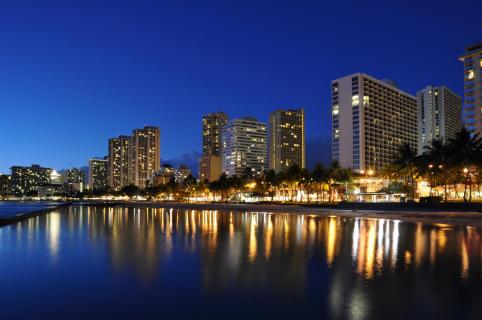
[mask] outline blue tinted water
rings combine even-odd
[[[18,215],[22,215],[30,213],[37,211],[55,207],[60,204],[58,202],[40,201],[0,201],[0,219],[10,218]]]
[[[242,213],[228,212],[111,207],[112,208],[71,207],[58,209],[51,213],[0,228],[0,299],[2,319],[22,318],[27,319],[94,319],[192,318],[229,319],[237,318],[290,319],[482,319],[482,228],[402,222],[392,220],[352,219],[334,217],[246,212]]]

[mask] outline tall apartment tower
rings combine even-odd
[[[199,163],[200,167],[199,172],[201,182],[206,180],[211,181],[217,180],[221,174],[222,170],[221,158],[222,142],[221,144],[222,134],[222,129],[228,122],[228,116],[222,112],[217,112],[206,115],[202,118],[202,156]]]
[[[236,119],[229,122],[222,130],[222,172],[227,174],[228,176],[241,175],[245,172],[246,168],[250,168],[254,174],[262,173],[268,166],[268,141],[267,124],[259,121],[255,118],[245,117],[247,118]]]
[[[438,87],[429,86],[417,92],[418,124],[418,153],[421,154],[425,151],[423,146],[430,145],[431,141],[435,139],[441,139],[446,141],[454,137],[458,131],[462,128],[462,101],[460,97],[446,87]]]
[[[342,167],[351,167],[356,173],[371,170],[376,174],[393,161],[400,145],[408,142],[416,151],[417,145],[417,101],[415,97],[398,89],[393,82],[386,80],[382,81],[365,74],[357,73],[332,81],[332,159],[338,161]]]
[[[141,188],[145,188],[149,180],[155,172],[160,170],[160,130],[158,127],[146,126],[142,129],[134,129],[131,141],[131,149],[130,171],[132,183]]]
[[[129,167],[130,169],[129,161],[130,157],[131,137],[129,136],[121,135],[120,137],[114,138],[109,139],[108,145],[109,175],[109,185],[112,189],[117,191],[121,189],[125,186],[131,184],[130,176]]]
[[[482,42],[466,48],[464,54],[458,59],[464,63],[464,110],[465,126],[468,131],[472,133],[482,133]]]
[[[108,159],[89,159],[89,189],[94,191],[99,190],[106,190],[108,187]]]
[[[302,168],[305,168],[305,141],[304,118],[304,109],[298,109],[296,110],[277,110],[271,113],[269,120],[269,168],[278,172],[283,171],[295,164]]]

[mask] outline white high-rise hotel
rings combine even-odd
[[[231,120],[227,125],[222,128],[222,172],[229,176],[237,175],[241,175],[245,172],[246,168],[251,168],[254,174],[259,174],[268,168],[268,137],[267,124],[262,122],[257,121],[257,119],[248,117],[244,118]]]
[[[460,97],[444,86],[438,87],[429,86],[417,92],[418,110],[418,154],[425,152],[424,147],[430,144],[432,140],[437,139],[447,140],[454,137],[457,132],[462,128],[462,101]]]
[[[356,172],[364,172],[373,171],[376,175],[393,160],[401,144],[408,143],[415,149],[417,148],[417,101],[415,97],[398,89],[393,82],[379,80],[365,74],[357,73],[332,81],[332,159],[338,161],[342,167],[350,167]]]

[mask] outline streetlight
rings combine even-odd
[[[428,167],[430,170],[430,197],[432,197],[432,192],[434,184],[433,181],[433,176],[434,172],[432,171],[433,167],[433,164],[429,164]]]

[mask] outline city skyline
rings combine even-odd
[[[200,117],[217,110],[225,111],[232,119],[251,115],[266,123],[272,109],[303,107],[306,113],[307,164],[313,166],[313,159],[321,160],[322,147],[330,149],[330,83],[334,79],[357,72],[363,72],[381,79],[386,78],[396,81],[402,90],[413,95],[427,85],[446,86],[463,97],[463,65],[458,59],[469,45],[480,42],[480,22],[476,17],[482,5],[475,0],[463,8],[456,5],[444,12],[433,13],[431,3],[425,3],[415,9],[409,6],[369,5],[365,8],[355,5],[347,10],[308,2],[301,5],[285,2],[279,4],[267,3],[252,13],[249,5],[194,6],[195,10],[178,5],[168,7],[147,2],[129,7],[120,5],[114,15],[112,6],[104,4],[92,13],[88,4],[78,5],[66,4],[45,8],[38,4],[22,6],[1,4],[0,24],[8,49],[0,54],[4,71],[0,77],[0,102],[6,138],[2,144],[0,173],[9,173],[10,166],[37,163],[45,167],[60,169],[87,166],[88,159],[107,155],[106,141],[110,138],[146,124],[161,127],[162,161],[201,152]],[[338,32],[332,32],[336,17],[343,13],[343,19],[352,19],[361,13],[367,17],[362,24],[366,32],[362,40],[344,41],[358,33],[350,27],[337,24]],[[215,23],[209,23],[214,17],[221,18],[224,30],[218,31]],[[193,18],[187,28],[180,28],[185,18]],[[136,117],[131,117],[127,107],[136,108]],[[415,26],[407,26],[400,22],[402,18]],[[88,25],[81,24],[86,16],[90,17]],[[205,44],[201,44],[198,37],[207,37]],[[420,51],[432,59],[421,59]],[[448,18],[457,23],[443,24]],[[196,52],[189,53],[191,46],[196,46]],[[63,29],[56,28],[57,23],[62,23]],[[176,59],[180,61],[169,66]]]

